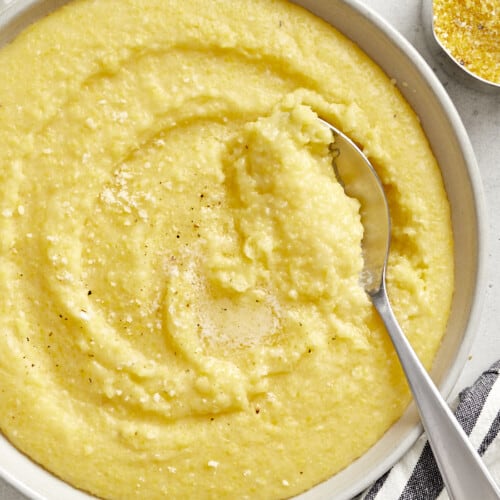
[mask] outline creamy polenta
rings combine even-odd
[[[0,429],[15,446],[68,483],[103,498],[280,498],[296,495],[335,474],[374,444],[403,411],[409,400],[407,386],[385,330],[358,282],[362,266],[359,203],[345,195],[332,170],[331,133],[316,120],[319,114],[359,143],[381,175],[389,200],[393,226],[387,285],[399,322],[427,367],[431,363],[445,329],[453,287],[453,249],[448,204],[438,168],[417,119],[389,78],[352,43],[320,19],[282,0],[77,0],[29,28],[0,52]]]

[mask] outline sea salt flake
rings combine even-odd
[[[56,275],[56,279],[63,282],[72,282],[74,281],[74,277],[73,276],[70,272],[66,271],[63,272],[63,273]]]
[[[96,123],[93,119],[94,118],[88,117],[85,122],[88,127],[93,130],[95,130],[97,128],[97,124]]]
[[[106,203],[110,204],[114,202],[116,202],[116,198],[114,194],[110,188],[105,188],[100,195],[101,200]]]
[[[112,113],[112,117],[114,121],[116,121],[120,123],[124,123],[128,118],[128,116],[129,116],[127,111],[123,111],[119,112],[115,111]]]
[[[87,445],[84,446],[84,453],[87,455],[89,455],[93,453],[94,449],[92,446],[87,444]]]

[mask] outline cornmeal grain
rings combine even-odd
[[[454,58],[469,71],[486,80],[496,83],[500,83],[500,0],[434,0],[434,29],[439,40]]]

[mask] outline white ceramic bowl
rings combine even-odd
[[[478,169],[468,137],[457,112],[445,91],[429,67],[415,49],[380,17],[355,0],[293,0],[297,4],[306,8],[331,24],[355,42],[396,81],[402,93],[418,115],[440,166],[451,206],[455,243],[455,281],[457,285],[453,300],[451,315],[445,337],[434,364],[432,375],[445,397],[450,393],[463,367],[479,322],[479,313],[485,281],[484,270],[486,226],[484,201]],[[332,499],[343,500],[353,497],[381,475],[405,453],[421,433],[417,412],[412,405],[398,422],[364,455],[335,476],[300,496],[300,500]],[[35,499],[48,499],[83,500],[91,497],[67,485],[36,465],[14,448],[0,434],[0,475],[29,497]],[[21,30],[35,20],[66,2],[62,0],[0,0],[0,46],[9,41]]]

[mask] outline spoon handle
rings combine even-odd
[[[391,308],[383,279],[382,285],[378,291],[370,295],[372,301],[387,329],[397,353],[417,405],[425,431],[450,498],[454,500],[469,500],[475,498],[483,500],[500,500],[500,491],[494,482],[489,472],[470,442],[464,431],[454,416],[424,368],[400,327]]]

